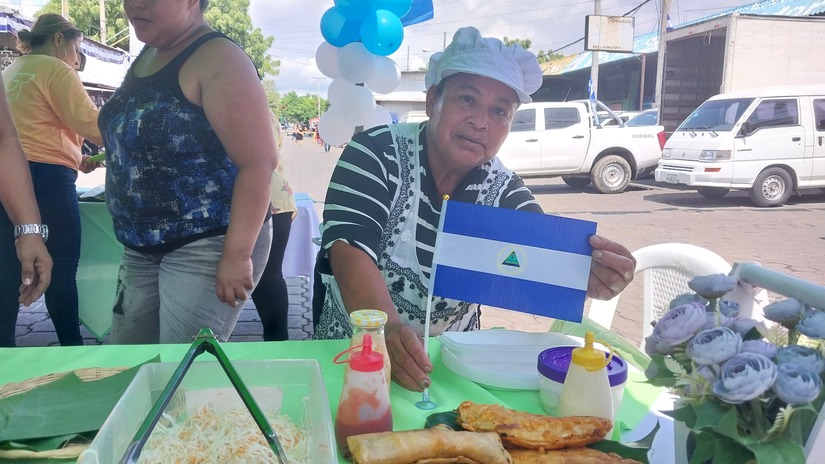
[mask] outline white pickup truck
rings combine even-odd
[[[561,176],[567,185],[577,188],[584,188],[592,182],[596,190],[602,193],[619,193],[625,190],[630,180],[647,176],[655,169],[660,158],[665,141],[665,134],[662,126],[627,127],[616,114],[599,101],[578,100],[567,102],[537,102],[521,105],[514,118],[510,133],[497,154],[504,164],[522,177],[537,176]],[[606,125],[604,119],[599,119],[598,112],[605,112],[618,123]]]

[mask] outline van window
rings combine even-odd
[[[799,123],[799,116],[798,107],[796,99],[782,99],[780,100],[765,100],[760,102],[746,122],[750,123],[751,130],[755,130],[759,128],[798,125]]]
[[[544,112],[545,122],[545,129],[557,129],[569,127],[579,123],[580,119],[578,110],[575,108],[545,108]]]
[[[813,101],[814,115],[816,126],[816,131],[825,131],[825,99],[816,99]]]
[[[714,100],[706,101],[701,105],[681,124],[677,130],[714,130],[718,131],[723,130],[731,130],[746,110],[752,104],[753,99],[731,99],[729,100]]]
[[[512,122],[510,131],[513,132],[536,131],[535,119],[535,109],[530,108],[517,111],[515,116]]]

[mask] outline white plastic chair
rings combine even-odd
[[[643,273],[643,312],[641,348],[644,348],[644,340],[652,331],[651,322],[657,319],[667,312],[671,300],[677,295],[690,292],[687,282],[697,275],[728,274],[732,266],[724,259],[712,251],[695,245],[680,243],[663,243],[643,247],[632,253],[637,262],[636,274]],[[606,328],[610,328],[621,293],[609,301],[592,300],[588,318]]]

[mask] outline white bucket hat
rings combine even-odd
[[[429,61],[429,68],[425,78],[425,84],[427,88],[438,84],[445,78],[458,73],[466,73],[489,78],[500,82],[515,90],[521,103],[528,103],[532,101],[530,95],[539,89],[542,83],[542,71],[535,55],[518,45],[506,46],[500,39],[483,37],[475,27],[465,27],[459,29],[455,34],[452,41],[444,51],[433,54]]]

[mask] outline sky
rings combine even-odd
[[[532,43],[531,50],[535,52],[542,50],[570,54],[583,51],[581,43],[562,49],[566,45],[583,37],[585,15],[594,13],[594,0],[433,0],[434,19],[404,28],[404,40],[399,50],[390,56],[402,70],[417,70],[425,66],[430,55],[443,49],[458,28],[471,25],[479,29],[484,36],[530,39]],[[299,95],[320,93],[325,98],[328,85],[331,81],[318,70],[315,61],[316,50],[323,41],[320,30],[320,20],[323,13],[335,4],[333,0],[251,0],[250,13],[254,26],[259,27],[265,35],[276,38],[269,54],[281,62],[280,74],[274,77],[278,91],[284,93],[295,90]],[[735,6],[752,3],[756,0],[672,0],[670,14],[673,25],[698,19]],[[649,1],[635,13],[635,36],[643,35],[658,30],[661,0]],[[601,0],[601,15],[622,16],[646,0]],[[2,4],[15,7],[18,3],[29,16],[47,0],[0,0]]]

